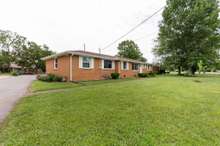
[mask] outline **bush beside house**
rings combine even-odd
[[[37,78],[38,80],[48,82],[61,82],[66,81],[64,77],[63,79],[63,77],[52,74],[48,74],[46,75],[38,75]],[[149,73],[139,73],[138,76],[140,78],[154,77],[155,75],[155,73],[151,72]],[[111,73],[111,79],[115,79],[114,80],[120,79],[120,74],[118,73]],[[14,72],[11,74],[15,76],[18,75],[16,72]]]
[[[119,73],[112,73],[111,76],[112,79],[119,79],[120,75]]]
[[[141,78],[154,77],[156,76],[156,74],[152,72],[148,73],[138,73],[138,77]]]
[[[38,80],[48,82],[60,82],[65,81],[62,79],[64,78],[53,74],[48,74],[46,75],[38,75],[37,78]]]

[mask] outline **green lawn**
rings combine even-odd
[[[37,145],[44,146],[62,146],[60,145],[73,146],[175,146],[209,146],[220,145],[220,77],[214,76],[194,77],[161,77],[139,80],[125,80],[117,81],[91,82],[82,86],[74,87],[59,93],[47,93],[26,97],[19,103],[3,125],[0,131],[0,145],[27,146]],[[33,86],[34,90],[39,90],[39,87]]]
[[[32,85],[32,92],[46,91],[49,90],[63,89],[72,88],[80,85],[81,84],[71,83],[55,82],[46,82],[38,81],[34,81]]]
[[[6,76],[4,75],[8,76],[12,74],[9,73],[0,73],[0,76],[4,76],[2,75]]]

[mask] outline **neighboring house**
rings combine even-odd
[[[111,75],[111,73],[116,73],[114,72],[120,73],[120,77],[122,78],[131,77],[137,76],[138,73],[148,72],[152,72],[153,70],[153,66],[140,61],[114,56],[105,55],[101,54],[83,51],[68,51],[60,53],[54,55],[43,58],[46,62],[46,73],[49,74],[53,74],[64,77],[69,81],[93,80],[100,80],[109,78]]]
[[[13,72],[17,72],[22,70],[22,67],[14,63],[11,63],[10,66],[10,70]]]

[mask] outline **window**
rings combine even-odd
[[[80,56],[79,59],[79,68],[86,69],[93,69],[94,67],[94,58],[85,56]]]
[[[138,70],[139,68],[139,64],[133,63],[132,66],[132,70]]]
[[[104,69],[108,69],[106,68],[111,69],[113,68],[113,66],[112,61],[110,60],[104,60]]]
[[[91,60],[93,60],[89,57],[82,57],[82,67],[85,68],[91,68]]]
[[[54,59],[54,69],[58,69],[58,59],[56,59],[58,58]]]
[[[122,66],[123,70],[128,70],[128,63],[127,62],[123,62],[123,68]]]

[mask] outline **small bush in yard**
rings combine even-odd
[[[63,81],[63,77],[58,76],[53,74],[50,74],[46,75],[40,75],[36,78],[39,80],[49,82],[62,82]]]
[[[148,73],[138,73],[138,77],[143,78],[144,78],[148,77]]]
[[[119,79],[120,74],[118,73],[112,73],[111,75],[112,79]]]
[[[10,75],[14,76],[18,76],[20,74],[18,72],[14,71],[10,73],[12,74]]]

